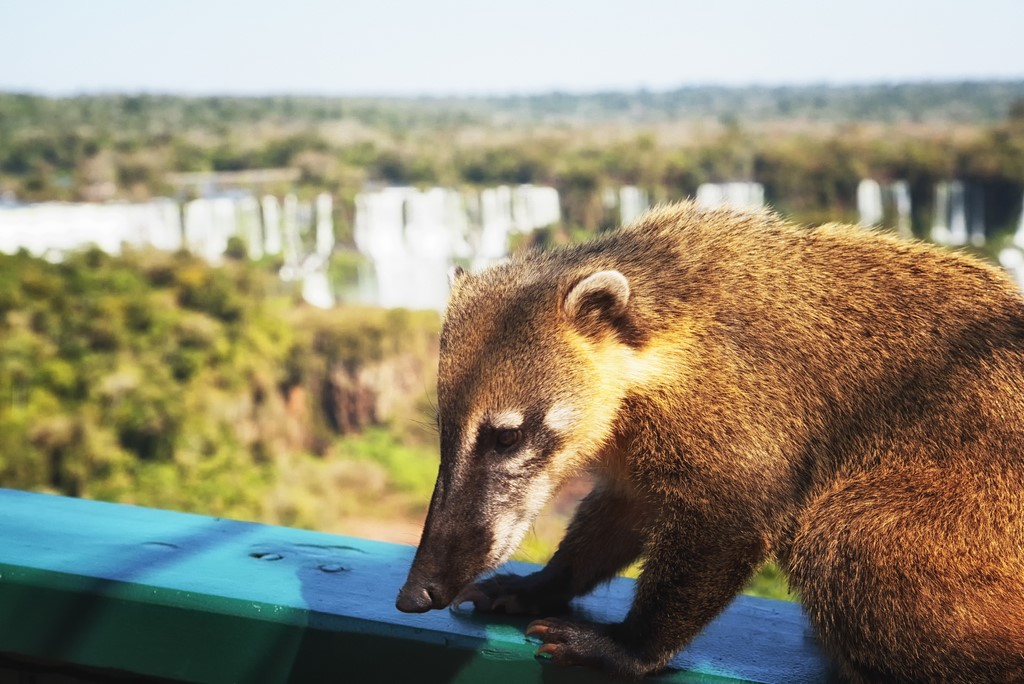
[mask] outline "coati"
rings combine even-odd
[[[457,274],[440,338],[438,399],[441,465],[419,548],[396,607],[415,613],[471,600],[478,610],[534,613],[542,617],[527,628],[555,663],[591,665],[620,675],[639,676],[659,670],[729,602],[763,561],[774,557],[787,572],[822,643],[851,681],[1024,682],[1024,301],[1006,276],[972,258],[851,226],[797,227],[766,211],[706,210],[684,203],[655,209],[629,226],[587,243],[546,253],[528,253],[474,275]],[[598,483],[580,505],[556,553],[545,568],[527,577],[500,575],[469,584],[510,557],[541,507],[567,478],[589,469]],[[596,625],[552,616],[639,557],[644,560],[632,607],[622,624]]]

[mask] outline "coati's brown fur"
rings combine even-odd
[[[626,228],[573,248],[520,256],[477,275],[457,278],[442,333],[439,390],[442,466],[421,545],[398,604],[404,611],[443,607],[478,574],[508,557],[542,502],[570,475],[590,468],[599,484],[581,504],[558,551],[543,571],[524,578],[501,576],[479,582],[461,595],[481,608],[553,614],[637,558],[645,558],[633,606],[624,624],[600,626],[559,619],[541,619],[529,627],[556,662],[591,664],[620,674],[642,675],[659,669],[728,603],[765,559],[776,558],[788,574],[823,644],[853,681],[1024,682],[1024,300],[1004,274],[971,258],[846,225],[798,228],[767,212],[704,211],[685,203],[654,210]]]

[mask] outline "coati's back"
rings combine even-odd
[[[482,582],[484,596],[514,594],[517,605],[580,594],[641,553],[647,557],[630,620],[646,655],[601,656],[609,670],[637,674],[655,668],[718,611],[760,561],[775,555],[790,572],[823,639],[851,677],[947,679],[1024,676],[1024,662],[998,669],[1009,653],[1024,653],[1024,612],[992,611],[993,596],[1017,606],[1024,593],[1024,440],[1024,303],[1007,277],[975,260],[852,227],[798,228],[766,212],[704,211],[685,203],[651,211],[632,225],[585,244],[546,253],[527,253],[481,273],[456,278],[442,334],[438,399],[443,459],[420,549],[398,604],[404,611],[446,606],[463,584],[509,557],[543,503],[571,474],[595,467],[600,485],[580,509],[543,582],[513,590]],[[961,626],[936,623],[929,572],[950,578],[939,598],[985,635],[975,655]],[[644,637],[660,610],[674,612],[673,629]],[[665,602],[683,587],[702,587],[702,594]],[[968,575],[987,572],[990,584],[979,592]],[[943,509],[927,520],[918,508],[941,501]],[[947,655],[920,649],[926,637]]]
[[[606,242],[593,243],[590,250],[624,254],[616,260],[631,281],[637,307],[650,310],[650,320],[665,319],[665,326],[701,327],[708,347],[719,348],[742,363],[733,369],[739,381],[753,372],[770,375],[772,382],[792,386],[806,414],[826,413],[831,424],[840,410],[875,402],[886,424],[899,417],[888,412],[899,398],[894,383],[904,383],[904,393],[939,392],[956,376],[972,388],[995,392],[1002,410],[1024,418],[1024,365],[1024,303],[1015,285],[1000,271],[974,259],[857,227],[834,225],[803,229],[764,213],[701,212],[691,205],[676,206],[650,213]],[[917,408],[938,408],[944,399],[933,396],[933,406]],[[673,301],[672,311],[666,311],[665,300]],[[980,385],[970,377],[985,375]],[[984,404],[996,397],[978,397]]]
[[[733,416],[761,425],[766,437],[799,449],[806,463],[806,450],[820,444],[819,460],[830,461],[839,456],[869,465],[874,442],[916,435],[928,445],[927,459],[967,457],[974,438],[1009,438],[1006,448],[985,456],[1021,462],[1016,425],[1024,425],[1024,307],[1015,285],[1001,272],[972,258],[851,226],[797,227],[767,212],[703,211],[689,203],[651,211],[630,226],[589,243],[551,253],[527,255],[487,274],[488,282],[503,282],[514,301],[533,286],[548,294],[547,300],[527,299],[539,315],[531,334],[558,335],[557,303],[572,284],[591,272],[618,269],[630,283],[630,309],[617,330],[621,341],[639,350],[678,341],[685,350],[663,369],[687,377],[699,366],[702,381],[696,385],[666,379],[671,390],[691,395],[727,386],[729,394],[756,397],[756,401],[731,404]],[[550,352],[543,342],[532,336],[522,353],[542,357]],[[523,335],[504,336],[499,344],[520,344]]]

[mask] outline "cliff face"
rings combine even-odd
[[[426,392],[425,387],[431,381],[435,365],[421,355],[402,353],[354,368],[341,364],[333,365],[329,370],[321,391],[320,404],[329,426],[340,434],[355,434],[371,426],[385,424],[395,420],[402,421],[414,415]]]

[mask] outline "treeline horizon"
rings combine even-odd
[[[964,123],[991,123],[1006,117],[1015,103],[1024,97],[1024,77],[1016,79],[947,79],[854,83],[760,84],[736,85],[702,84],[666,88],[600,89],[577,91],[550,89],[531,92],[480,94],[324,94],[275,92],[244,94],[189,93],[169,91],[108,90],[53,94],[13,89],[0,90],[0,96],[57,102],[123,100],[128,110],[147,102],[160,106],[176,100],[224,105],[232,103],[238,108],[234,114],[293,115],[300,110],[312,120],[354,116],[373,116],[388,108],[405,109],[410,116],[437,117],[439,123],[461,123],[498,114],[534,122],[554,117],[577,117],[591,122],[626,115],[639,122],[667,118],[709,118],[732,117],[748,121],[794,118],[814,121],[855,122],[942,121]]]
[[[1024,84],[1023,80],[862,86],[696,87],[670,91],[577,95],[557,93],[499,98],[345,98],[289,96],[243,97],[140,95],[89,95],[61,98],[0,92],[0,195],[20,201],[142,201],[159,195],[188,199],[190,191],[172,183],[172,173],[287,167],[299,170],[298,182],[258,187],[259,192],[331,193],[335,198],[338,239],[350,243],[355,195],[370,186],[397,185],[467,188],[526,183],[554,186],[562,199],[562,233],[576,236],[612,227],[616,220],[605,204],[606,193],[627,184],[642,187],[654,203],[692,196],[702,183],[747,180],[763,184],[767,203],[798,222],[857,221],[856,188],[862,178],[907,181],[912,201],[914,233],[925,238],[931,225],[936,183],[957,179],[983,190],[984,221],[990,235],[1006,234],[1018,224],[1024,191]]]

